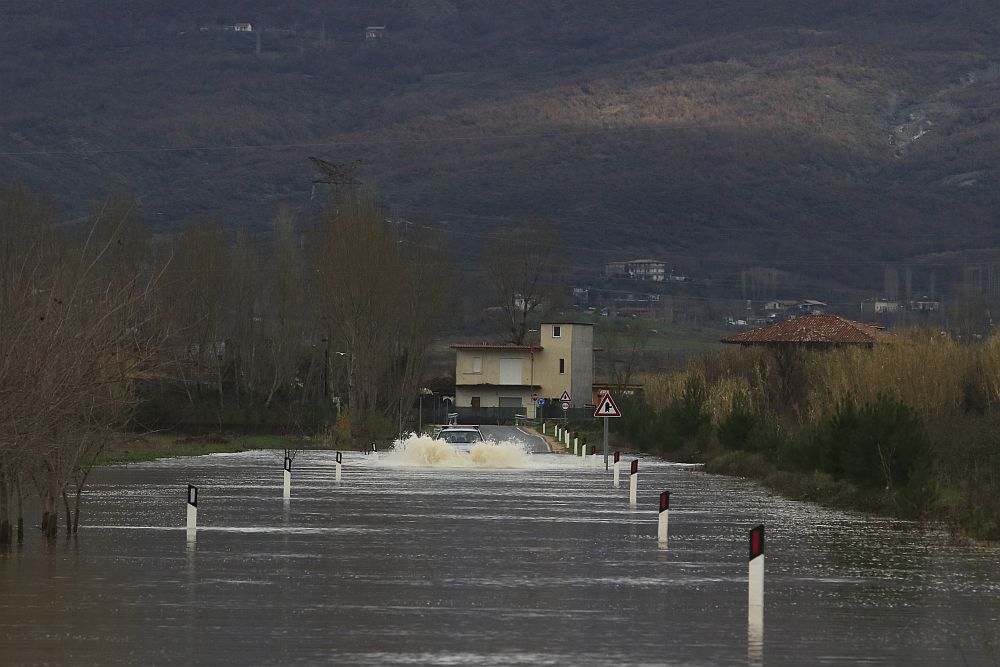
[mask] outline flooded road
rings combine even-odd
[[[421,467],[402,454],[344,453],[342,482],[334,482],[334,452],[300,452],[294,461],[291,500],[282,502],[282,452],[259,451],[170,460],[101,470],[88,491],[79,542],[48,548],[32,531],[24,548],[0,558],[0,664],[489,665],[997,664],[1000,659],[1000,573],[997,549],[948,546],[941,535],[896,522],[834,512],[769,496],[755,485],[648,458],[640,461],[638,510],[629,510],[627,464],[620,489],[611,488],[610,475],[571,456],[544,454],[470,460],[464,465]],[[747,646],[747,530],[760,521],[768,525],[763,646]],[[669,550],[657,548],[657,497],[665,489],[671,490]],[[184,527],[187,483],[200,487],[197,540],[189,544]]]

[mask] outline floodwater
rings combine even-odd
[[[341,483],[334,482],[334,452],[302,451],[294,459],[290,502],[282,501],[282,452],[266,451],[176,459],[100,470],[88,491],[79,540],[49,547],[32,531],[23,547],[0,557],[0,665],[309,665],[743,665],[747,664],[992,665],[1000,663],[1000,549],[949,545],[943,535],[894,521],[836,512],[773,497],[750,482],[703,474],[698,468],[640,459],[638,509],[628,506],[628,461],[624,461],[621,488],[611,488],[611,474],[569,455],[528,454],[513,445],[461,461],[426,461],[428,444],[409,444],[405,453],[344,453]],[[767,525],[764,634],[747,638],[747,530],[761,521]],[[658,493],[671,490],[669,549],[660,549],[656,540]],[[185,528],[187,483],[199,486],[197,538],[189,543]]]

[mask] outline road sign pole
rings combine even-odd
[[[609,422],[609,418],[605,416],[604,421],[603,443],[604,449],[604,459],[606,471],[608,470],[608,444]]]

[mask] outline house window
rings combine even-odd
[[[552,337],[557,338],[561,337],[561,326],[555,325],[552,328]]]
[[[560,357],[559,362],[559,373],[561,374],[565,374],[565,359]]]
[[[472,357],[472,373],[482,373],[482,357]]]
[[[479,397],[472,397],[471,400],[471,407],[474,409],[479,409],[481,406],[481,398]]]

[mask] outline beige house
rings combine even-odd
[[[651,259],[635,259],[627,262],[613,262],[605,264],[605,276],[627,278],[635,280],[647,280],[657,282],[663,282],[666,278],[666,263]]]
[[[458,344],[451,347],[456,350],[456,408],[512,408],[530,416],[536,415],[536,398],[544,398],[549,401],[558,401],[565,391],[571,397],[571,407],[581,407],[590,402],[594,373],[593,325],[576,323],[542,323],[539,328],[539,343],[527,345],[492,344]]]

